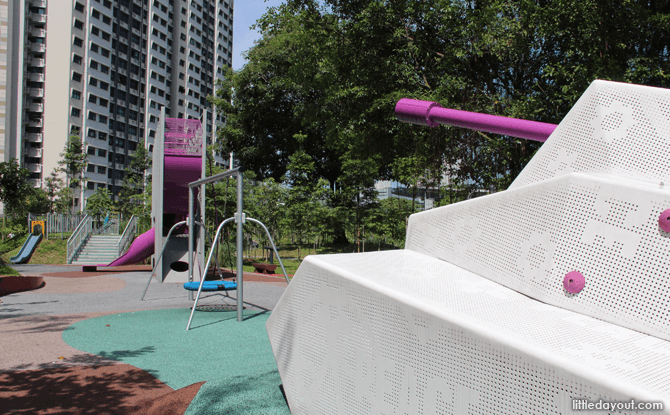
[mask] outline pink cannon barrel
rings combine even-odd
[[[442,108],[439,103],[405,98],[400,100],[395,107],[395,113],[398,120],[409,123],[433,127],[444,124],[531,140],[545,142],[558,125],[552,124],[471,112],[466,111]]]

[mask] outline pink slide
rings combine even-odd
[[[132,243],[129,249],[121,256],[109,264],[98,264],[97,266],[111,267],[118,266],[135,264],[145,259],[154,254],[155,246],[155,232],[153,227],[150,230],[138,236]]]

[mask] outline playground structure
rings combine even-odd
[[[238,168],[205,178],[206,156],[206,140],[200,121],[166,118],[162,108],[157,136],[154,145],[152,171],[152,228],[134,240],[127,252],[107,266],[114,266],[136,263],[159,252],[153,261],[153,268],[142,297],[143,301],[154,274],[163,282],[182,282],[192,297],[193,290],[197,292],[187,326],[189,330],[202,291],[218,291],[237,290],[237,319],[242,322],[243,298],[243,224],[248,220],[263,227],[276,254],[288,283],[289,279],[267,228],[259,221],[246,217],[243,211],[242,188],[243,184],[242,169]],[[233,176],[237,179],[237,212],[235,217],[224,220],[218,227],[215,237],[212,241],[208,261],[204,261],[206,235],[205,218],[205,185]],[[237,282],[221,281],[204,281],[219,240],[221,228],[233,220],[237,223]]]
[[[9,262],[13,264],[23,264],[28,263],[35,250],[43,238],[45,232],[44,221],[31,221],[30,226],[30,232],[22,247],[16,256],[10,258]]]
[[[268,320],[267,330],[292,414],[330,413],[497,414],[572,413],[576,400],[621,404],[617,413],[670,413],[670,294],[668,253],[670,243],[670,166],[665,155],[670,139],[670,90],[595,80],[558,126],[442,109],[435,103],[402,99],[396,106],[396,116],[403,121],[430,126],[446,123],[546,142],[506,191],[411,215],[404,250],[355,254],[310,256],[303,262]],[[646,406],[630,408],[631,401],[662,403],[662,411]]]

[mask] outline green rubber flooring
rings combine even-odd
[[[245,312],[244,322],[236,322],[236,311],[196,312],[190,331],[185,330],[190,313],[190,309],[169,309],[144,311],[116,314],[81,321],[67,328],[63,334],[64,341],[76,349],[109,358],[138,367],[150,373],[174,389],[178,389],[202,381],[206,381],[185,414],[228,414],[233,415],[290,414],[280,389],[281,382],[268,339],[265,324],[271,313]]]

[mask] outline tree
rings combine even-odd
[[[304,150],[300,149],[289,157],[290,161],[284,181],[288,188],[285,209],[285,221],[298,242],[298,256],[300,261],[300,244],[307,238],[321,233],[318,224],[323,223],[328,196],[327,191],[329,189],[328,184],[325,180],[320,180],[315,173],[315,162]],[[303,134],[295,134],[296,142],[303,143],[307,136]]]
[[[56,171],[52,171],[49,177],[45,178],[45,188],[49,202],[49,212],[53,213],[56,208],[56,198],[63,186],[62,180]]]
[[[99,225],[102,216],[107,214],[112,209],[113,203],[110,192],[105,188],[99,188],[88,198],[85,209],[86,213],[95,218]]]
[[[151,167],[151,160],[148,151],[145,147],[143,139],[137,144],[137,149],[132,158],[131,162],[125,170],[124,181],[120,192],[119,209],[122,213],[131,214],[144,210],[140,206],[144,201],[144,194],[147,187],[147,182],[146,171]]]
[[[69,136],[63,152],[59,154],[62,158],[58,163],[61,167],[61,171],[65,173],[67,182],[66,184],[68,188],[72,189],[72,211],[74,214],[75,208],[75,197],[77,188],[83,188],[84,174],[86,167],[87,156],[81,138],[74,134]]]
[[[375,160],[370,172],[374,179],[400,180],[405,175],[397,160],[418,160],[424,171],[415,173],[417,186],[430,187],[445,173],[464,190],[494,187],[502,190],[512,182],[541,144],[505,136],[486,134],[450,127],[430,129],[399,123],[392,114],[397,100],[404,97],[436,101],[447,107],[554,123],[560,121],[591,81],[598,78],[663,87],[670,87],[670,55],[666,52],[670,37],[670,3],[663,1],[636,2],[629,0],[605,2],[599,0],[511,1],[397,0],[393,1],[287,0],[283,5],[271,9],[255,24],[263,36],[247,54],[247,64],[239,71],[230,74],[226,90],[228,123],[220,132],[225,138],[225,151],[233,151],[260,179],[285,175],[292,155],[301,147],[316,163],[316,176],[327,179],[332,186],[344,176],[342,160]],[[301,145],[293,137],[301,132],[309,138]]]
[[[28,181],[30,174],[27,169],[20,167],[15,159],[12,159],[8,162],[0,162],[0,199],[3,203],[5,212],[9,215],[14,216],[24,216],[28,211],[27,201],[33,191]]]

